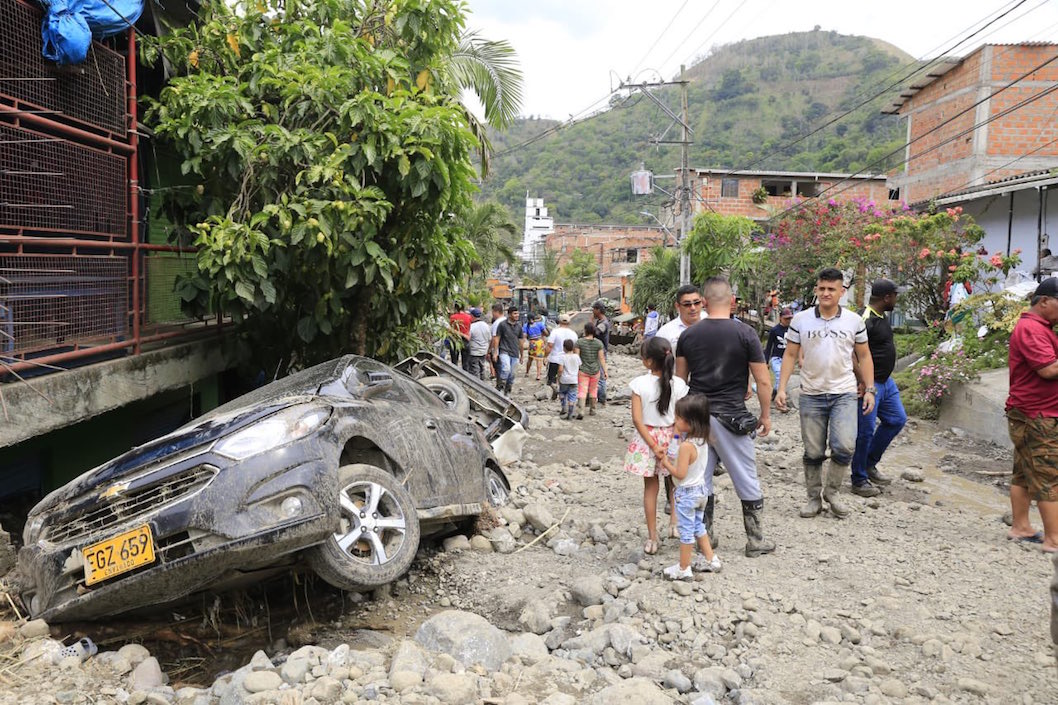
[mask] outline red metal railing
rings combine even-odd
[[[144,346],[218,333],[220,320],[192,320],[182,313],[172,286],[177,275],[194,269],[193,250],[176,246],[145,243],[141,209],[135,32],[129,29],[126,56],[95,42],[85,65],[68,73],[50,65],[40,55],[40,12],[20,0],[0,0],[0,155],[0,377],[32,368],[45,369],[99,356],[142,353]]]

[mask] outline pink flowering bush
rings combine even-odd
[[[934,351],[927,362],[918,370],[916,386],[912,391],[920,400],[934,407],[939,407],[941,401],[949,392],[952,384],[958,382],[968,382],[978,378],[974,361],[961,348],[950,352]]]

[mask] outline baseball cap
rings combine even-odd
[[[557,319],[559,323],[569,323],[570,321],[570,317],[566,314],[560,314]]]
[[[472,317],[479,318],[483,315],[481,309],[474,307],[476,308],[471,308],[469,312]]]
[[[1058,277],[1050,277],[1043,280],[1038,286],[1033,295],[1034,297],[1039,296],[1055,297],[1058,298]]]
[[[895,283],[889,279],[881,278],[872,282],[871,287],[871,296],[880,298],[892,294],[897,293],[897,287]]]
[[[788,307],[784,307],[780,313],[780,318],[785,318],[794,316],[792,310]]]

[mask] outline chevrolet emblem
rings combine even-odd
[[[126,482],[117,483],[107,488],[106,490],[99,494],[98,498],[102,500],[114,498],[120,496],[124,491],[128,489],[130,483],[126,481]]]

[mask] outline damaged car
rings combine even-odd
[[[172,601],[207,588],[217,590],[280,570],[306,566],[338,589],[365,590],[393,581],[409,568],[423,535],[448,531],[476,518],[486,505],[504,505],[510,486],[493,449],[511,435],[523,434],[528,415],[488,385],[425,351],[392,368],[373,359],[351,355],[320,364],[255,390],[154,441],[138,447],[94,469],[46,496],[28,515],[19,561],[21,597],[33,616],[52,621],[91,619]]]

